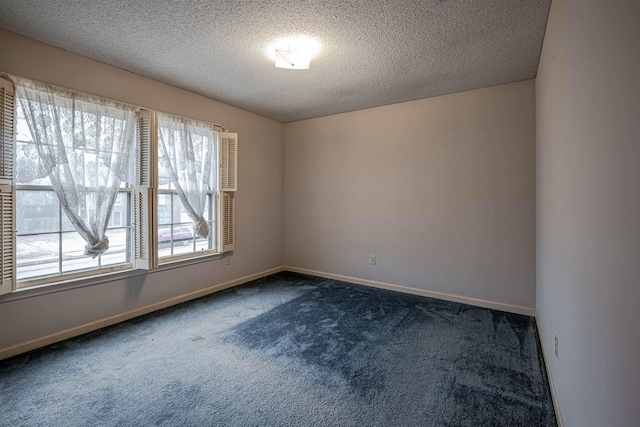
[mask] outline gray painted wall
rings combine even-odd
[[[566,426],[640,426],[640,270],[640,169],[637,165],[640,158],[640,6],[636,0],[604,2],[554,0],[536,86],[530,81],[283,125],[203,97],[119,70],[0,30],[0,71],[5,71],[176,114],[223,123],[240,134],[240,188],[237,201],[238,244],[229,267],[218,260],[132,278],[6,302],[0,296],[0,349],[282,265],[284,234],[287,265],[530,307],[536,305]],[[537,203],[534,199],[534,136],[537,132]],[[559,359],[553,356],[554,334],[559,336]],[[370,253],[378,256],[377,266],[367,265]],[[537,271],[533,250],[537,236]]]
[[[542,336],[550,355],[549,361],[566,426],[640,426],[640,18],[639,1],[555,0],[552,5],[536,84],[537,148],[537,308],[542,328]],[[559,337],[559,358],[553,355],[555,334]]]
[[[75,327],[219,284],[281,266],[283,262],[283,125],[279,123],[215,101],[145,78],[0,30],[0,71],[7,72],[146,107],[193,118],[227,124],[228,128],[239,134],[239,162],[238,191],[236,201],[236,247],[230,266],[225,265],[222,259],[147,275],[7,302],[5,297],[0,297],[0,349]]]
[[[535,304],[535,132],[534,81],[529,81],[286,124],[285,131],[285,264],[290,266],[532,308]],[[371,254],[377,255],[377,266],[368,265]]]

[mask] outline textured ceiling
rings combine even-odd
[[[0,28],[257,113],[282,122],[287,122],[501,84],[535,77],[551,0],[326,0],[217,0],[203,1],[147,0],[128,1],[124,0],[0,0]],[[303,33],[320,39],[323,47],[307,71],[276,69],[264,50],[278,37]]]

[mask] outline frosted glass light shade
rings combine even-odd
[[[297,50],[293,50],[275,49],[276,55],[275,62],[275,66],[279,68],[294,69],[309,69],[312,53]]]

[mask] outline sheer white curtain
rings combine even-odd
[[[64,213],[73,226],[86,242],[85,255],[95,257],[105,252],[109,246],[109,240],[106,234],[108,224],[119,189],[123,183],[132,181],[135,151],[136,108],[97,97],[13,76],[18,102],[24,113],[37,153],[38,173],[39,177],[48,177]]]
[[[207,192],[216,187],[216,180],[214,160],[218,134],[211,125],[184,118],[159,113],[158,118],[159,127],[158,138],[158,151],[160,168],[159,175],[168,177],[176,190],[188,215],[194,223],[194,230],[197,236],[204,238],[209,236],[210,228],[203,216],[206,204]]]

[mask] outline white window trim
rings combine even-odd
[[[8,292],[0,295],[0,303],[54,292],[106,283],[203,262],[221,259],[225,253],[235,250],[235,221],[225,227],[222,203],[222,199],[225,194],[233,199],[237,188],[237,133],[227,133],[223,125],[209,123],[219,135],[217,148],[218,172],[217,188],[211,191],[215,206],[212,221],[216,240],[214,249],[198,252],[192,252],[159,259],[157,244],[157,196],[158,192],[157,177],[157,115],[154,111],[141,109],[142,113],[147,113],[154,130],[150,132],[146,163],[147,169],[145,177],[141,176],[132,188],[125,190],[131,193],[132,262],[123,264],[62,274],[18,282],[15,268],[17,261],[15,250],[16,240],[14,229],[11,259],[13,263],[12,284]],[[149,227],[147,254],[149,258],[146,267],[141,267],[136,258],[139,251],[137,236],[140,226],[135,214],[136,194],[149,188],[148,214],[144,221]],[[2,177],[0,184],[12,188],[14,204],[16,189],[23,189],[29,186],[16,186],[11,176]],[[13,85],[10,80],[0,75],[0,89],[9,90],[9,95],[13,95]],[[11,144],[10,149],[2,148],[4,155],[11,150],[14,160],[15,130],[11,130],[13,137],[9,143],[3,136],[3,144]],[[235,202],[226,213],[227,218],[234,219]],[[13,174],[13,163],[2,166]],[[4,247],[2,255],[7,256],[8,250]],[[233,185],[223,185],[223,177],[226,182]],[[14,97],[13,112],[17,102]],[[15,224],[15,209],[12,217]],[[7,123],[3,115],[0,119]],[[3,106],[0,113],[6,112]],[[225,158],[221,159],[224,152]]]
[[[133,268],[114,271],[96,275],[77,278],[68,278],[55,283],[48,283],[17,289],[14,291],[0,296],[0,304],[6,302],[29,298],[86,287],[96,286],[146,275],[160,273],[178,268],[182,268],[202,263],[223,259],[224,254],[219,253],[168,262],[148,271]]]

